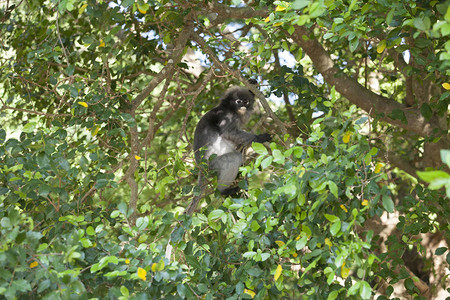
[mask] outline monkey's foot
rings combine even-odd
[[[239,187],[231,187],[233,188],[228,188],[222,191],[221,190],[221,194],[224,196],[227,196],[234,195],[238,193],[240,189]]]

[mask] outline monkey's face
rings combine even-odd
[[[251,111],[253,106],[254,100],[254,95],[247,91],[240,91],[236,93],[232,99],[232,105],[235,110],[238,114],[242,116]]]

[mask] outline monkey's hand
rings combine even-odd
[[[272,139],[271,135],[267,133],[263,133],[265,134],[260,134],[255,136],[254,142],[262,143],[271,141]]]

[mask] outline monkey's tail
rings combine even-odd
[[[196,209],[202,197],[207,183],[204,176],[202,171],[200,169],[198,179],[198,185],[200,189],[200,193],[198,195],[194,195],[192,202],[189,204],[184,213],[191,216]],[[165,257],[168,261],[170,264],[171,255],[173,248],[171,244],[171,237],[170,237],[166,247]],[[171,234],[178,228],[178,226],[176,226],[173,230]]]
[[[190,215],[194,214],[193,213],[196,209],[200,200],[202,197],[205,189],[206,183],[205,177],[202,171],[200,170],[198,178],[198,185],[200,189],[200,193],[198,195],[194,195],[192,202],[189,204],[185,211],[185,214]]]

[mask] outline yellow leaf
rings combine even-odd
[[[274,23],[273,26],[280,26],[284,23],[282,22],[276,22],[278,23]]]
[[[101,38],[100,43],[98,47],[105,47],[105,43]]]
[[[348,143],[350,140],[350,138],[352,134],[351,132],[346,132],[343,137],[343,141],[344,143]]]
[[[345,265],[345,261],[341,267],[341,277],[345,279],[346,278],[349,276],[350,268],[346,268]]]
[[[286,244],[282,241],[278,240],[274,242],[280,247],[281,247]]]
[[[38,262],[37,261],[33,261],[29,266],[30,268],[34,268],[34,267],[38,266]]]
[[[78,104],[86,108],[88,107],[88,104],[85,102],[78,102]]]
[[[369,204],[368,200],[364,199],[361,204],[364,206],[370,205]]]
[[[265,23],[266,21],[266,23],[270,21],[270,16],[268,16],[264,21]]]
[[[282,11],[286,10],[286,8],[281,6],[277,6],[275,10],[276,11]]]
[[[100,128],[101,127],[97,125],[91,132],[93,136],[97,135],[98,132]]]
[[[135,159],[138,160],[142,159],[141,158],[140,156],[136,155],[135,154]]]
[[[274,277],[274,279],[276,282],[279,278],[282,272],[282,266],[280,265],[278,265],[275,272]]]
[[[378,44],[377,49],[377,53],[381,54],[385,49],[386,47],[386,40],[383,40]]]
[[[88,5],[89,4],[86,4],[82,5],[79,9],[79,13],[80,15],[84,12]]]
[[[325,239],[324,243],[330,247],[331,249],[332,245],[332,244],[329,238],[325,238]]]
[[[156,271],[157,263],[153,263],[151,267],[151,269],[154,273]]]
[[[378,173],[382,170],[381,169],[384,165],[381,163],[377,163],[374,170],[374,173]]]
[[[126,259],[125,262],[126,264],[130,264],[130,260],[128,259]]]
[[[450,90],[450,83],[446,82],[447,83],[443,83],[442,86],[444,89],[449,90]]]
[[[253,299],[255,295],[256,295],[254,291],[248,289],[244,289],[244,293],[245,293],[251,296],[252,298]]]
[[[342,204],[341,203],[340,208],[346,212],[348,212],[347,208]]]
[[[146,276],[147,272],[146,270],[140,267],[139,267],[137,271],[137,274],[139,278],[145,281],[146,280]]]
[[[299,255],[296,253],[294,253],[291,255],[295,258]]]
[[[299,240],[301,237],[299,234],[295,239],[295,240]]]
[[[138,11],[143,14],[146,14],[146,10],[141,9],[139,5],[138,6]]]

